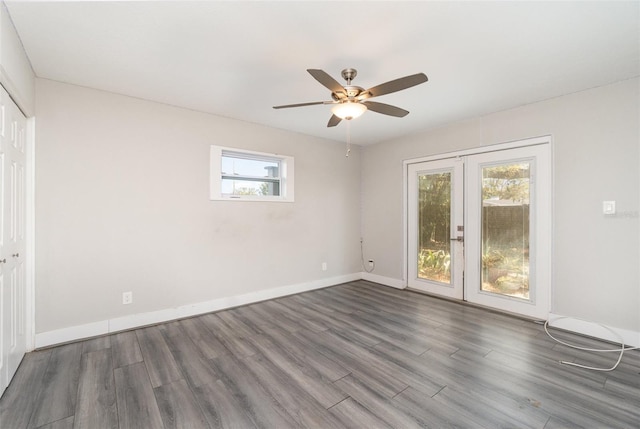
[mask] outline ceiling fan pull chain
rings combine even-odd
[[[351,149],[351,144],[350,125],[351,121],[349,119],[347,122],[347,140],[346,153],[346,157],[350,157],[349,156]]]

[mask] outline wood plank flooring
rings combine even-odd
[[[138,428],[142,429],[179,428],[514,428],[640,428],[640,352],[627,352],[614,372],[596,372],[560,365],[559,359],[594,365],[611,365],[618,356],[603,356],[567,348],[549,339],[539,324],[501,314],[411,292],[360,281],[338,286],[29,353],[0,401],[0,429],[52,428]],[[595,340],[555,331],[564,340],[597,347],[605,346]]]

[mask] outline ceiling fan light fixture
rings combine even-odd
[[[343,103],[337,104],[331,109],[332,113],[336,116],[342,119],[350,120],[356,118],[360,116],[367,110],[367,106],[361,103],[348,101]]]

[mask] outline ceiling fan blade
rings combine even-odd
[[[398,107],[387,104],[376,102],[370,101],[366,101],[361,104],[366,105],[368,110],[387,115],[397,117],[403,117],[410,113],[409,111],[402,109]]]
[[[311,102],[295,104],[273,106],[274,109],[298,107],[326,104],[332,104],[335,102],[327,101],[319,101],[317,102]]]
[[[369,96],[363,98],[375,97],[403,90],[428,81],[427,76],[423,73],[419,73],[413,75],[407,76],[384,83],[371,88],[363,92]]]
[[[339,117],[335,115],[332,115],[327,125],[327,127],[333,127],[337,125],[341,122],[342,119]]]
[[[344,87],[338,82],[325,72],[319,69],[307,69],[308,73],[309,73],[319,82],[334,93],[345,93]]]

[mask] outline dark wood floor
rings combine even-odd
[[[29,353],[0,402],[0,425],[1,429],[28,428],[194,428],[428,428],[638,428],[640,420],[640,353],[628,352],[617,370],[605,374],[559,365],[559,359],[609,366],[618,358],[573,350],[549,340],[540,325],[512,317],[411,292],[397,290],[361,281],[178,321]],[[593,346],[601,345],[596,341],[560,332],[562,338]]]

